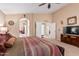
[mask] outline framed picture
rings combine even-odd
[[[77,18],[78,17],[75,16],[67,18],[67,24],[70,25],[77,24]]]
[[[7,23],[10,25],[14,25],[14,21],[11,20]]]

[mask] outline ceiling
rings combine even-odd
[[[49,9],[47,8],[47,4],[40,7],[38,5],[41,3],[0,3],[0,10],[4,12],[6,14],[16,14],[20,13],[18,14],[23,13],[52,13],[58,10],[64,6],[68,5],[64,3],[62,4],[63,3],[58,4],[54,3],[51,3],[51,8]]]

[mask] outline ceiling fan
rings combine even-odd
[[[51,3],[42,3],[38,5],[39,7],[44,5],[47,4],[48,4],[47,7],[49,10],[51,7]],[[54,3],[57,4],[61,4],[59,3]]]
[[[47,8],[50,9],[51,8],[51,4],[49,3],[42,3],[38,5],[39,7],[44,5],[47,4],[48,4]]]

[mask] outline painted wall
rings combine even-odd
[[[52,14],[53,18],[53,20],[51,21],[56,22],[57,26],[57,39],[60,40],[60,36],[62,32],[63,34],[63,27],[68,26],[73,26],[78,25],[79,27],[79,4],[70,4],[68,5],[56,12]],[[77,16],[77,24],[71,25],[67,25],[67,19],[68,17],[72,17],[73,16]],[[63,24],[61,24],[61,21],[63,21]]]
[[[0,12],[0,26],[4,26],[5,24],[5,15],[1,10]]]
[[[23,14],[9,14],[11,15],[6,15],[6,25],[8,26],[9,30],[10,33],[17,37],[19,36],[19,21],[22,17],[23,19]],[[52,20],[52,15],[50,14],[26,14],[26,18],[30,21],[30,34],[31,36],[35,36],[35,23],[36,21],[40,21],[51,22]],[[14,25],[9,25],[8,22],[9,20],[13,20],[14,21]]]

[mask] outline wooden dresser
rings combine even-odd
[[[67,43],[73,45],[78,46],[79,48],[79,35],[73,35],[65,34],[61,34],[61,42]]]

